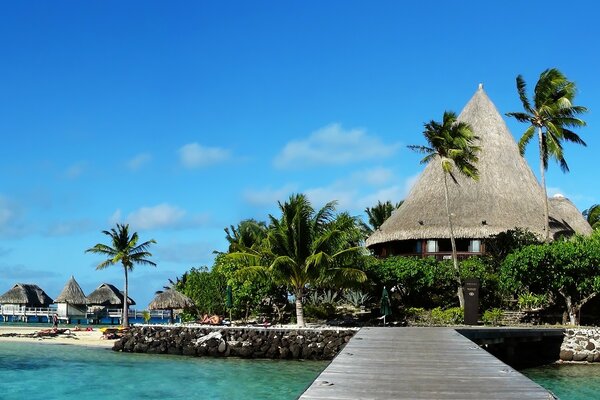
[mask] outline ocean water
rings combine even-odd
[[[562,400],[584,400],[600,399],[600,365],[592,364],[554,364],[541,367],[525,369],[520,371],[528,377],[545,388],[549,390]]]
[[[287,361],[199,358],[176,356],[117,353],[107,349],[90,348],[77,346],[21,343],[0,343],[0,398],[5,400],[108,399],[122,400],[147,399],[188,399],[296,399],[329,363],[318,361]]]

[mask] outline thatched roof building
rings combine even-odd
[[[87,300],[85,295],[79,284],[76,281],[72,275],[69,280],[65,285],[62,291],[53,303],[67,303],[73,305],[83,305],[87,304]]]
[[[477,91],[459,115],[458,120],[470,124],[474,132],[480,139],[478,144],[481,148],[478,165],[480,177],[477,182],[457,174],[458,185],[453,183],[448,186],[455,235],[460,252],[474,254],[482,254],[481,239],[518,227],[532,232],[541,238],[545,237],[543,190],[526,161],[520,154],[516,142],[501,116],[480,85]],[[427,165],[403,203],[382,226],[367,239],[366,245],[380,256],[396,254],[441,254],[450,252],[449,233],[445,204],[443,173],[438,163],[432,162]],[[579,233],[590,234],[592,229],[569,200],[552,198],[550,205],[551,234]]]
[[[0,304],[5,305],[16,305],[30,307],[48,307],[53,301],[38,285],[17,283],[16,285],[4,294],[0,296]]]
[[[124,301],[124,294],[115,287],[113,284],[103,283],[95,290],[87,296],[87,301],[88,305],[113,306],[122,306]],[[136,305],[135,301],[128,296],[128,305]]]
[[[181,309],[194,306],[193,302],[190,298],[175,290],[171,289],[166,290],[157,294],[154,298],[150,303],[148,307],[151,310],[164,310]]]

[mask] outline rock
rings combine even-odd
[[[594,343],[590,341],[590,343],[589,341],[585,347],[585,349],[590,351],[595,349],[596,347]]]
[[[573,355],[573,361],[585,361],[587,358],[588,354],[586,353],[579,352],[575,352]]]
[[[560,359],[564,361],[571,361],[573,360],[574,352],[570,350],[561,350],[559,356]]]

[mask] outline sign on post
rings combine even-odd
[[[478,321],[479,291],[479,279],[466,279],[464,285],[464,323],[467,325],[477,325]]]

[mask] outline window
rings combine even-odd
[[[428,253],[433,253],[438,252],[438,244],[437,240],[428,240],[427,243],[427,247],[426,249]]]
[[[415,249],[415,253],[419,254],[422,253],[422,242],[421,240],[417,240],[416,242]]]
[[[481,251],[481,241],[479,240],[471,240],[469,246],[469,252],[476,253],[480,253]]]

